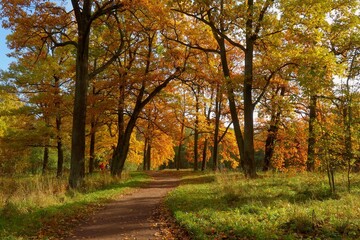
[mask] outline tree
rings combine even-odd
[[[279,128],[280,122],[280,118],[282,113],[281,104],[274,102],[276,106],[272,109],[270,121],[270,125],[268,129],[268,133],[265,144],[265,150],[264,163],[263,170],[266,171],[270,169],[271,162],[274,152],[275,145]],[[281,97],[284,97],[285,93],[285,86],[284,86],[279,85],[276,89],[274,98],[278,96],[280,96],[280,100],[281,102]]]
[[[174,114],[171,110],[169,104],[169,95],[166,93],[169,88],[167,88],[149,103],[144,109],[137,123],[136,129],[138,133],[141,133],[143,141],[143,170],[148,170],[155,169],[161,166],[167,165],[169,161],[173,159],[175,155],[174,148],[174,141],[173,137],[175,130],[174,122],[175,122]]]
[[[89,0],[85,0],[81,3],[75,0],[71,1],[73,7],[77,25],[76,60],[76,74],[75,95],[73,117],[72,135],[71,156],[71,164],[69,181],[70,187],[76,188],[80,186],[84,177],[85,169],[85,138],[86,100],[89,77],[89,53],[90,33],[93,22],[105,15],[112,16],[114,12],[123,10],[124,6],[123,1],[109,1],[101,2]],[[94,70],[93,75],[102,71],[115,60],[120,53],[115,51],[115,55],[111,57],[108,61],[98,68]]]
[[[84,177],[85,169],[85,134],[86,102],[87,90],[89,78],[94,76],[102,71],[114,61],[119,53],[115,49],[114,55],[91,73],[89,75],[89,48],[91,28],[93,24],[104,16],[114,16],[114,12],[119,11],[124,11],[124,1],[99,1],[87,0],[81,1],[71,0],[73,12],[66,12],[65,7],[57,5],[49,1],[43,1],[34,0],[30,1],[1,1],[2,13],[2,17],[7,18],[3,25],[23,34],[25,42],[39,40],[42,44],[52,40],[54,47],[61,47],[71,45],[76,48],[75,93],[73,116],[71,155],[71,165],[69,181],[70,187],[75,188],[80,186]],[[19,41],[15,46],[21,49],[24,42]],[[74,14],[75,22],[72,22],[72,14]],[[39,48],[40,55],[42,48]],[[75,34],[76,40],[73,40]]]
[[[275,1],[270,0],[257,2],[251,0],[245,3],[241,3],[220,1],[213,1],[204,3],[200,2],[191,6],[177,0],[174,10],[195,19],[204,24],[210,29],[217,44],[217,49],[202,47],[195,41],[195,45],[188,41],[185,44],[207,52],[212,52],[220,54],[223,71],[226,82],[227,92],[231,115],[240,154],[244,162],[245,174],[250,177],[256,177],[256,168],[254,158],[254,129],[253,112],[257,101],[253,102],[253,86],[255,78],[253,71],[253,67],[255,44],[283,30],[272,7]],[[239,122],[236,103],[234,97],[234,91],[235,87],[230,72],[227,53],[227,49],[229,45],[235,47],[244,54],[244,63],[243,68],[244,72],[243,85],[242,91],[244,104],[244,135],[242,135]],[[271,26],[268,24],[272,22]]]
[[[21,130],[26,128],[29,116],[23,115],[18,114],[19,109],[24,105],[17,96],[13,93],[8,93],[9,91],[8,87],[1,85],[0,92],[0,161],[0,173],[5,176],[6,175],[12,175],[20,172],[26,169],[27,165],[26,160],[26,154],[28,154],[28,148],[24,146],[24,142],[18,141],[17,136],[22,132]],[[31,120],[34,119],[30,116]]]
[[[338,73],[339,80],[335,87],[333,102],[336,106],[341,120],[339,123],[342,127],[344,152],[343,159],[347,166],[348,184],[348,189],[350,192],[350,174],[356,160],[353,144],[357,142],[354,139],[354,130],[356,127],[356,117],[354,117],[354,111],[358,103],[356,100],[356,94],[359,90],[359,76],[360,38],[358,29],[359,23],[359,19],[356,14],[360,6],[358,1],[353,1],[346,4],[339,5],[328,15],[331,20],[331,26],[328,30],[326,36],[328,40],[328,49],[337,57],[337,63],[343,67],[342,74]]]
[[[35,53],[31,53],[31,49],[40,47],[42,46],[29,44],[21,46],[28,51],[15,53],[14,55],[18,61],[11,64],[8,71],[3,73],[3,84],[12,87],[12,92],[19,95],[24,104],[24,110],[37,116],[36,121],[44,124],[37,124],[39,137],[38,141],[34,141],[30,146],[35,147],[43,147],[44,151],[42,172],[46,174],[49,158],[49,148],[54,146],[52,142],[53,138],[56,138],[56,145],[58,158],[57,171],[57,176],[61,177],[63,169],[63,142],[62,138],[64,134],[63,129],[62,119],[70,115],[65,106],[68,100],[66,91],[70,89],[72,85],[69,72],[69,66],[71,66],[72,60],[68,55],[69,53],[66,48],[55,50],[47,49],[42,51],[47,54],[39,56]],[[11,36],[16,38],[16,33]]]
[[[142,5],[135,7],[129,11],[129,15],[122,20],[124,25],[133,26],[122,33],[125,41],[127,42],[126,50],[118,59],[116,72],[118,76],[119,96],[117,113],[118,115],[118,142],[111,163],[111,174],[121,176],[129,149],[130,145],[129,139],[139,117],[145,106],[173,80],[177,79],[185,70],[186,63],[190,53],[186,48],[177,46],[163,38],[160,33],[160,29],[167,20],[166,15],[166,10],[161,3],[155,4],[153,5]],[[160,19],[153,14],[160,14],[164,17]],[[124,105],[126,100],[130,103],[128,108]],[[132,96],[131,101],[126,99],[127,96]],[[130,116],[126,120],[126,114],[131,112]],[[131,92],[125,92],[128,88]]]

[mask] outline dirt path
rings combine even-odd
[[[174,176],[170,173],[152,172],[150,175],[154,180],[144,187],[130,195],[123,196],[118,200],[110,203],[90,219],[78,227],[73,233],[73,237],[69,238],[69,240],[82,239],[92,239],[103,240],[107,239],[112,240],[117,239],[121,240],[132,239],[136,239],[140,240],[145,239],[164,239],[158,226],[161,226],[152,220],[154,210],[159,207],[163,198],[168,192],[179,184],[181,178]]]

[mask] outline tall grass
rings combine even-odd
[[[44,176],[40,175],[15,178],[0,178],[0,209],[4,209],[4,206],[11,204],[17,205],[25,211],[30,210],[34,207],[41,207],[64,202],[65,198],[72,192],[67,190],[68,186],[68,178],[66,177],[59,178],[49,175]],[[83,193],[89,192],[103,188],[112,184],[116,184],[122,181],[123,182],[129,179],[129,174],[125,173],[121,180],[108,174],[100,174],[88,175],[85,179],[84,187],[78,190]]]
[[[186,183],[171,193],[167,199],[167,203],[178,221],[182,225],[191,233],[194,239],[337,239],[360,239],[360,176],[353,176],[353,186],[351,195],[347,191],[346,178],[338,177],[338,195],[331,194],[325,175],[311,173],[293,174],[268,174],[254,180],[245,179],[240,173],[215,174],[212,182],[197,181],[201,176],[185,179]],[[206,179],[212,179],[208,175]]]
[[[63,219],[68,219],[76,216],[82,211],[86,212],[86,208],[93,204],[101,203],[125,191],[143,184],[147,181],[147,176],[142,173],[125,173],[121,179],[113,177],[107,174],[97,174],[86,176],[84,187],[78,190],[67,189],[67,178],[58,178],[50,176],[33,176],[18,178],[0,178],[0,239],[19,239],[37,236],[46,223],[55,224],[52,219],[56,219],[56,222],[63,222]]]
[[[61,196],[65,194],[66,190],[67,183],[65,178],[56,178],[48,176],[32,176],[34,177],[14,178],[1,178],[0,189],[0,207],[3,211],[7,211],[6,206],[10,204],[17,205],[19,206],[19,210],[24,211],[31,210],[32,206],[45,206],[52,203],[57,202],[61,199]]]

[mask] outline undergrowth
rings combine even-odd
[[[336,195],[330,193],[326,177],[322,175],[313,173],[285,174],[267,174],[257,179],[251,180],[244,178],[242,174],[236,173],[225,173],[227,174],[197,175],[184,179],[184,184],[170,193],[166,201],[178,222],[187,229],[194,239],[360,239],[360,176],[354,176],[351,195],[346,189],[346,179],[339,177],[337,185],[338,187]]]
[[[103,203],[132,188],[138,187],[148,181],[147,175],[139,172],[135,172],[130,174],[126,173],[121,177],[123,179],[115,178],[107,174],[98,174],[90,175],[85,178],[85,183],[83,188],[77,190],[67,189],[67,179],[48,176],[35,176],[20,178],[2,178],[0,182],[0,239],[28,239],[34,237],[47,239],[49,234],[61,234],[61,227],[57,230],[59,224],[65,225],[70,228],[74,223],[68,223],[67,220],[75,220],[87,212],[99,207]]]

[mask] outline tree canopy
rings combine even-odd
[[[58,176],[69,170],[69,185],[73,188],[81,187],[86,172],[93,173],[101,163],[108,164],[112,175],[121,176],[124,169],[185,168],[221,170],[227,168],[241,168],[249,178],[257,178],[257,171],[275,169],[281,171],[309,171],[324,170],[331,174],[336,169],[359,170],[360,114],[360,35],[359,0],[324,0],[320,1],[300,0],[285,1],[281,0],[238,1],[226,0],[164,1],[144,0],[140,1],[114,0],[55,1],[45,0],[5,0],[0,2],[3,27],[11,30],[7,43],[14,61],[0,77],[0,172],[10,174],[17,172],[55,171]]]

